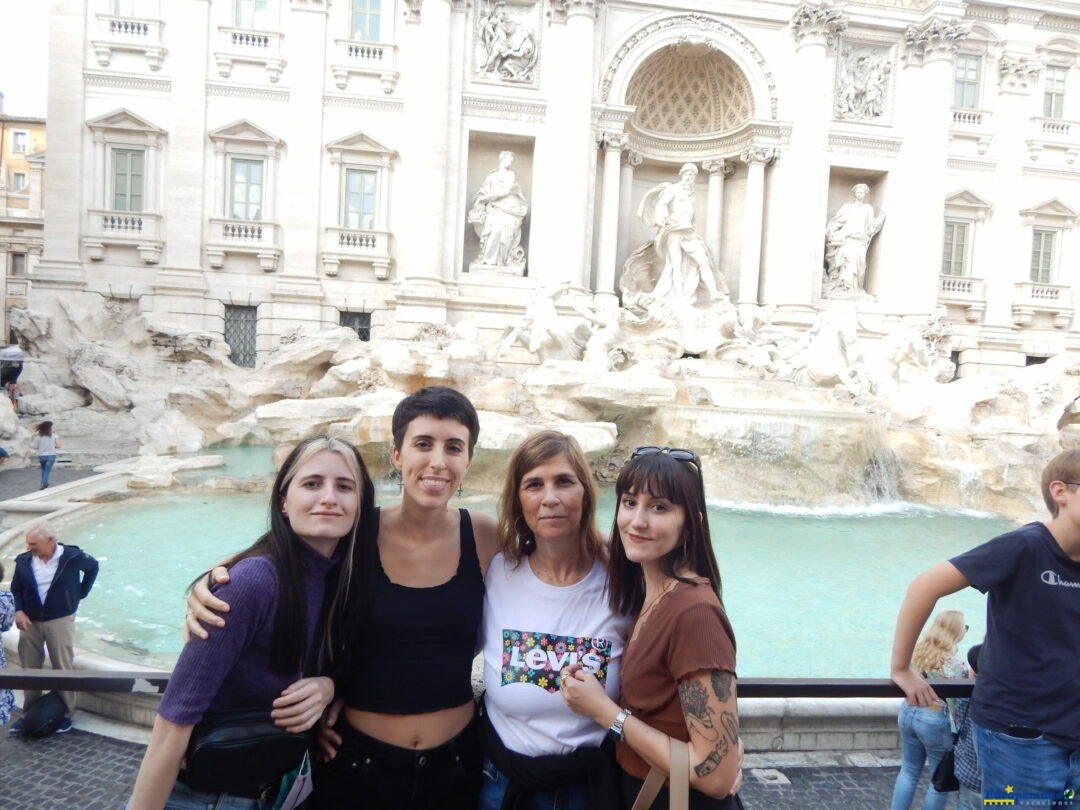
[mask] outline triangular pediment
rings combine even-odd
[[[351,153],[389,157],[396,155],[395,151],[377,141],[360,130],[352,134],[331,142],[326,145],[327,150],[331,152]]]
[[[87,126],[93,130],[135,132],[147,134],[166,135],[165,131],[143,118],[124,108],[120,108],[114,111],[87,121]]]
[[[226,126],[210,131],[207,136],[213,141],[224,141],[281,145],[282,141],[277,137],[246,119],[242,119]]]
[[[945,207],[952,207],[969,209],[988,210],[992,208],[992,204],[969,189],[964,189],[945,196]]]
[[[1021,215],[1026,216],[1046,216],[1068,218],[1076,218],[1080,213],[1056,198],[1045,202],[1035,207],[1020,211]]]

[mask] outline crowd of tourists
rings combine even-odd
[[[282,464],[270,492],[268,530],[249,547],[198,579],[189,595],[185,645],[161,702],[129,808],[377,808],[381,810],[583,810],[587,808],[740,808],[743,753],[737,705],[735,637],[723,605],[721,579],[710,533],[701,461],[693,450],[648,445],[634,449],[615,481],[615,518],[607,536],[596,527],[597,493],[587,460],[574,438],[550,429],[525,438],[508,461],[497,517],[449,505],[469,470],[480,431],[476,409],[462,393],[436,385],[404,397],[393,414],[391,460],[401,484],[400,502],[380,508],[364,460],[354,444],[324,434],[299,441]],[[907,696],[898,718],[904,757],[891,804],[894,810],[910,807],[923,770],[955,778],[968,808],[1001,794],[1054,796],[1055,806],[1071,805],[1080,780],[1080,450],[1053,458],[1042,479],[1050,521],[1029,524],[928,570],[911,583],[898,616],[890,676]],[[988,595],[987,637],[964,663],[957,648],[968,627],[959,611],[943,610],[915,644],[938,600],[970,585]],[[969,677],[979,670],[971,701],[942,701],[927,681]],[[924,809],[943,808],[950,793],[930,785]],[[486,691],[477,696],[472,663],[480,651]]]

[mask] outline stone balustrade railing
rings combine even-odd
[[[395,90],[399,75],[397,68],[398,48],[396,44],[350,39],[336,39],[331,59],[330,70],[337,88],[343,90],[347,89],[351,76],[370,76],[376,78],[381,82],[383,91],[389,95]]]
[[[1032,282],[1019,282],[1014,285],[1012,312],[1014,323],[1018,326],[1029,326],[1036,313],[1050,314],[1054,328],[1066,329],[1072,321],[1073,309],[1071,305],[1072,293],[1071,287],[1065,285],[1047,284]]]

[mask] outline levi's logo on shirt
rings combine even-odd
[[[505,686],[514,683],[534,684],[551,693],[557,692],[559,688],[559,674],[564,667],[580,662],[585,672],[595,675],[600,684],[605,684],[612,645],[611,640],[563,636],[541,632],[503,629],[501,685]]]

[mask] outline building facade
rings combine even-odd
[[[1080,10],[1072,0],[966,2],[962,0],[869,0],[824,4],[766,0],[643,2],[629,0],[222,0],[53,0],[50,24],[50,160],[44,257],[33,269],[32,306],[47,309],[60,297],[86,295],[138,299],[141,310],[226,337],[237,363],[251,365],[291,329],[347,324],[363,334],[410,336],[420,324],[470,322],[483,340],[495,340],[541,290],[564,286],[598,306],[615,306],[623,264],[655,231],[638,210],[653,188],[675,179],[684,163],[696,166],[695,223],[741,312],[763,311],[775,323],[807,328],[829,307],[855,307],[867,335],[883,334],[902,320],[943,311],[953,327],[952,350],[964,374],[1010,368],[1080,347],[1074,302],[1080,246],[1075,227],[1080,211]],[[858,184],[884,224],[862,249],[864,273],[848,295],[828,288],[826,233]]]
[[[0,335],[5,342],[10,342],[8,314],[13,307],[26,307],[28,298],[28,277],[43,251],[44,227],[42,208],[45,148],[46,144],[44,119],[3,114],[3,97],[0,93],[0,282],[3,288],[4,309],[0,315]]]

